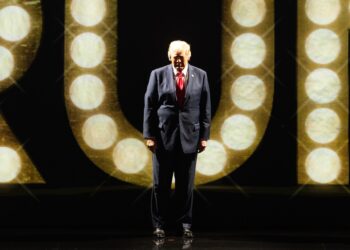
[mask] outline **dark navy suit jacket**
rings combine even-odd
[[[189,64],[188,68],[185,98],[183,107],[181,110],[178,104],[176,94],[176,84],[172,64],[151,71],[150,77],[145,97],[143,131],[144,138],[152,138],[156,139],[157,145],[168,151],[173,150],[180,134],[180,140],[184,153],[192,153],[197,152],[200,139],[208,140],[210,134],[211,110],[210,91],[206,72]]]

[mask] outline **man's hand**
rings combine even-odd
[[[154,154],[156,146],[156,141],[153,139],[147,139],[146,141],[146,145]]]
[[[207,141],[205,140],[200,140],[200,142],[198,148],[198,153],[200,153],[204,151],[207,146]]]

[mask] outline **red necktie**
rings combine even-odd
[[[185,95],[184,82],[184,74],[182,72],[178,72],[176,75],[176,84],[177,82],[176,92],[178,103],[181,108],[183,107],[184,99]]]

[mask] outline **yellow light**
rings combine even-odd
[[[31,24],[30,17],[27,11],[21,7],[17,6],[8,6],[0,10],[0,37],[8,41],[14,42],[21,40],[27,36],[31,28]]]
[[[250,33],[246,33],[237,37],[232,44],[231,49],[231,55],[233,59],[236,64],[243,68],[250,69],[255,68],[261,64],[265,58],[266,52],[266,48],[265,43],[260,36]]]
[[[306,80],[305,85],[305,89],[307,94],[309,98],[315,102],[320,104],[324,104],[329,103],[337,99],[341,88],[341,84],[338,75],[334,71],[327,69],[323,68],[319,68],[310,73]]]
[[[71,12],[74,19],[80,24],[84,26],[88,26],[88,27],[96,25],[102,21],[105,15],[106,11],[106,7],[105,0],[73,0],[71,4]]]
[[[332,110],[328,108],[318,108],[311,112],[308,116],[306,120],[305,125],[306,131],[309,137],[314,141],[320,143],[329,143],[335,140],[339,134],[341,127],[341,123],[338,115]]]
[[[319,29],[312,32],[307,38],[305,45],[306,52],[309,58],[316,63],[323,64],[327,64],[332,62],[338,57],[341,47],[340,43],[339,36],[331,30],[327,29]]]
[[[237,23],[245,27],[253,27],[261,23],[263,20],[265,16],[266,12],[266,8],[265,1],[263,0],[234,0],[231,6],[231,10],[232,16]]]
[[[92,148],[98,150],[103,150],[108,148],[112,146],[115,142],[117,138],[118,131],[117,130],[117,126],[114,120],[110,117],[106,115],[102,114],[97,114],[99,115],[94,115],[87,119],[83,126],[82,131],[84,140],[87,145]]]
[[[203,175],[209,176],[213,176],[222,172],[224,169],[227,162],[227,156],[226,151],[224,147],[220,142],[213,140],[209,140],[207,143],[207,148],[202,153],[198,154],[196,169],[197,172]]]
[[[6,183],[11,181],[15,179],[18,175],[21,169],[21,160],[19,156],[16,151],[8,147],[0,147],[0,183]]]
[[[231,96],[232,100],[236,106],[243,110],[254,110],[261,106],[265,100],[266,94],[266,90],[265,86],[263,82],[260,78],[252,75],[245,75],[240,77],[236,80],[232,86],[231,91]]]
[[[134,174],[138,173],[143,170],[146,166],[149,159],[149,151],[144,144],[144,143],[137,139],[132,138],[128,138],[118,142],[113,152],[113,158],[115,166],[121,171],[127,174]]]
[[[340,5],[339,0],[307,0],[305,6],[306,13],[309,19],[315,23],[316,24],[322,25],[326,25],[331,23],[335,21],[338,17],[340,12]]]
[[[70,88],[70,97],[73,103],[79,108],[83,110],[89,110],[97,108],[103,101],[105,96],[105,90],[104,85],[101,80],[97,77],[89,74],[85,74],[78,77],[74,80]]]
[[[2,46],[0,46],[0,81],[1,81],[9,77],[11,74],[14,68],[14,59],[12,54],[9,50]]]
[[[74,39],[71,45],[71,56],[74,62],[81,67],[86,68],[93,68],[100,64],[103,60],[105,55],[106,50],[104,41],[101,37],[95,34],[90,32],[86,32],[79,35]]]
[[[305,163],[306,169],[307,174],[313,181],[324,184],[329,183],[337,179],[340,173],[341,167],[340,159],[336,152],[327,148],[319,148],[312,151],[308,156]]]
[[[222,125],[221,132],[221,136],[226,146],[227,146],[231,149],[236,150],[244,150],[250,147],[254,143],[257,133],[256,126],[253,120],[247,116],[243,115],[233,115],[225,120],[224,124]]]

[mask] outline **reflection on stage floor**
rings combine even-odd
[[[185,239],[169,231],[166,238],[158,240],[150,236],[152,231],[130,231],[126,232],[100,231],[91,232],[81,231],[67,231],[63,230],[57,231],[47,231],[43,232],[35,231],[24,233],[1,236],[0,249],[32,249],[59,250],[72,249],[77,250],[90,249],[88,250],[96,249],[100,250],[109,249],[121,249],[125,250],[138,249],[198,249],[209,250],[255,249],[263,250],[272,249],[350,249],[350,236],[349,232],[343,231],[308,231],[304,230],[286,231],[233,231],[211,232],[195,231],[195,237],[192,239]]]

